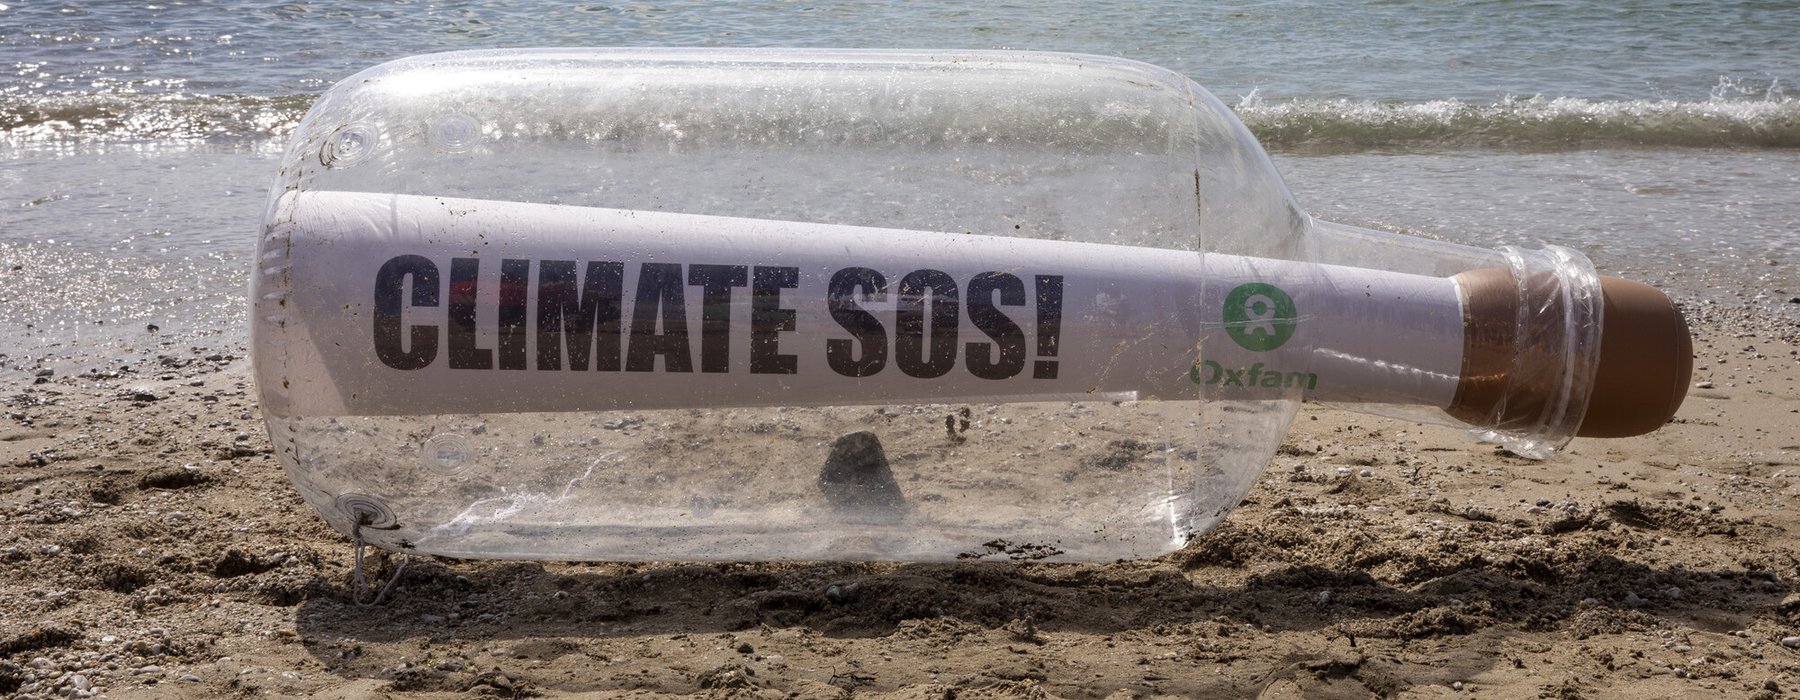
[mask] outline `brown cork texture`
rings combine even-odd
[[[1625,437],[1648,433],[1666,424],[1680,407],[1692,377],[1692,341],[1684,317],[1664,293],[1645,284],[1615,277],[1600,277],[1605,304],[1602,317],[1601,357],[1588,407],[1577,435],[1588,437]]]

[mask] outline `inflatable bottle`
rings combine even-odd
[[[257,384],[276,453],[299,491],[337,529],[379,547],[461,557],[581,560],[693,560],[1041,558],[1089,562],[1164,554],[1215,526],[1255,482],[1304,400],[1458,427],[1541,459],[1576,436],[1636,436],[1666,423],[1681,402],[1692,366],[1687,328],[1666,295],[1638,283],[1598,276],[1583,255],[1561,247],[1481,249],[1316,221],[1295,204],[1263,150],[1227,108],[1189,79],[1146,64],[1092,56],[1015,52],[586,49],[461,52],[396,60],[344,80],[320,98],[295,132],[267,211],[254,283],[253,346]]]

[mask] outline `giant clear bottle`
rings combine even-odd
[[[1672,415],[1686,384],[1686,330],[1661,294],[1597,276],[1582,255],[1562,248],[1484,250],[1319,222],[1295,204],[1264,152],[1228,109],[1188,78],[1142,63],[1093,56],[1007,52],[584,49],[462,52],[396,60],[345,79],[319,99],[295,133],[270,199],[254,284],[254,354],[258,387],[277,455],[300,492],[337,529],[382,547],[461,557],[651,560],[1046,558],[1095,561],[1163,554],[1215,526],[1248,490],[1306,399],[1467,428],[1527,455],[1546,456],[1574,436],[1644,433]]]

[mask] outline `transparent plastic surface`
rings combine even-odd
[[[1095,561],[1163,554],[1214,526],[1251,486],[1307,396],[1470,426],[1540,455],[1567,440],[1584,404],[1583,366],[1597,316],[1564,313],[1593,301],[1592,272],[1575,253],[1478,251],[1417,240],[1383,250],[1389,235],[1315,222],[1296,206],[1261,148],[1224,106],[1188,79],[1142,63],[1062,53],[596,49],[468,52],[407,58],[346,78],[321,98],[298,128],[271,197],[255,282],[254,351],[259,389],[277,454],[297,487],[334,527],[383,547],[465,557],[643,560],[1046,558]],[[1543,352],[1520,364],[1553,375],[1560,392],[1536,412],[1455,410],[1462,330],[1459,272],[1514,269],[1539,315],[1520,319]]]

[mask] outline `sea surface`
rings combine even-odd
[[[1268,148],[1299,202],[1323,218],[1485,246],[1558,244],[1587,251],[1601,270],[1665,285],[1684,303],[1766,304],[1779,311],[1800,289],[1800,10],[1793,2],[1327,0],[1234,2],[891,2],[321,2],[0,0],[0,378],[27,376],[43,365],[70,372],[170,338],[209,348],[245,342],[246,290],[256,234],[285,140],[311,101],[333,82],[372,65],[407,55],[461,49],[543,46],[892,47],[1056,50],[1119,56],[1165,66],[1192,77],[1234,108]]]

